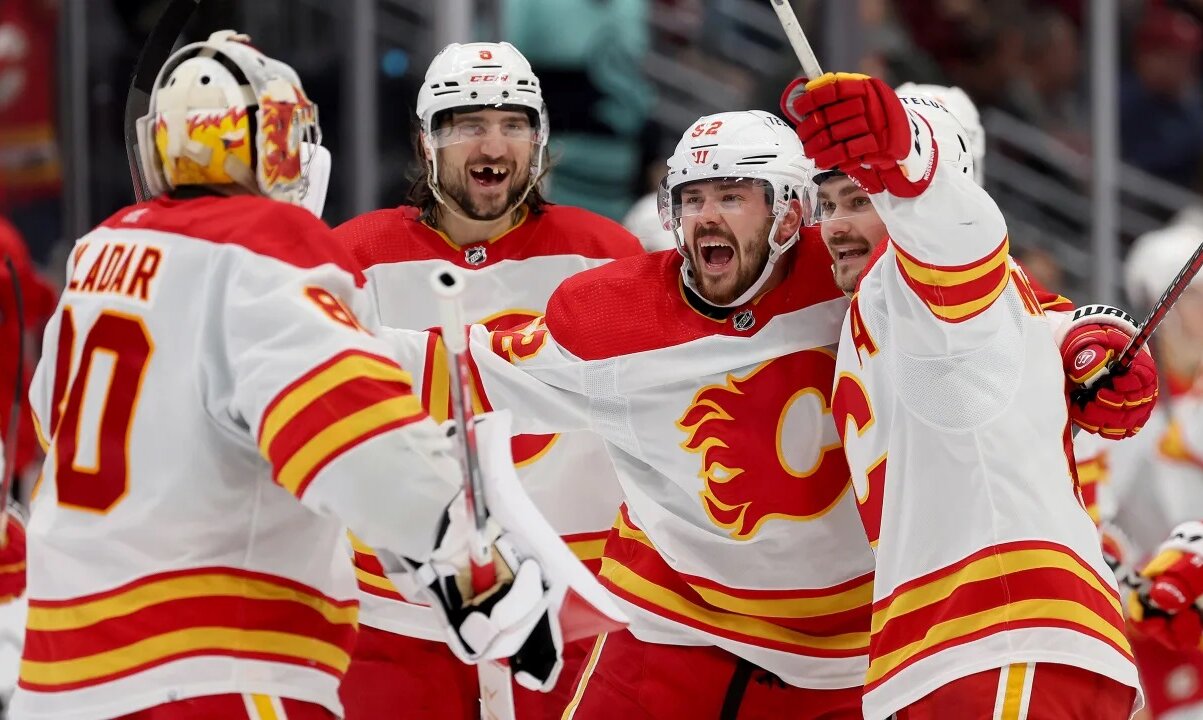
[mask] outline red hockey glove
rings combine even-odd
[[[23,522],[17,513],[10,511],[2,547],[0,547],[0,602],[7,602],[24,594],[26,586],[26,536]]]
[[[838,168],[872,194],[885,190],[902,197],[914,197],[921,193],[929,182],[934,160],[928,167],[928,174],[918,181],[910,180],[899,163],[908,157],[916,143],[918,130],[893,90],[879,79],[852,73],[827,73],[814,80],[796,79],[784,90],[781,103],[784,114],[794,123],[806,155],[821,169]]]
[[[1196,602],[1203,591],[1203,544],[1203,523],[1193,521],[1178,525],[1170,539],[1161,545],[1156,556],[1141,570],[1141,575],[1148,579],[1148,584],[1130,600],[1130,616],[1137,629],[1171,648],[1178,649],[1198,649],[1203,638],[1203,617]]]
[[[1142,349],[1126,372],[1101,377],[1106,365],[1120,355],[1136,331],[1135,321],[1120,309],[1102,305],[1090,305],[1077,309],[1060,347],[1065,373],[1073,388],[1097,384],[1098,393],[1084,405],[1071,400],[1069,410],[1071,420],[1083,429],[1110,439],[1119,439],[1135,435],[1151,415],[1158,393],[1158,379],[1155,364],[1147,349]]]

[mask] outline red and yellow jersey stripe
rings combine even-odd
[[[665,563],[646,535],[632,523],[624,505],[606,544],[601,573],[602,584],[619,597],[654,614],[702,631],[751,645],[811,657],[853,657],[868,652],[868,624],[872,598],[871,573],[829,588],[788,590],[752,590],[727,587],[705,578],[677,573]]]
[[[19,684],[25,689],[41,692],[59,692],[99,685],[184,658],[211,656],[244,658],[309,667],[340,678],[348,666],[357,630],[357,601],[335,600],[306,585],[272,575],[221,567],[213,567],[154,574],[102,593],[66,600],[30,599],[24,652],[20,668]]]
[[[1036,627],[1053,627],[1071,630],[1100,640],[1131,659],[1118,597],[1114,589],[1075,553],[1063,546],[1045,541],[1022,541],[986,548],[945,568],[903,584],[889,596],[874,603],[870,663],[865,689],[868,693],[908,667],[942,651],[1011,630]]]
[[[402,602],[408,602],[397,590],[393,583],[386,577],[382,566],[372,549],[351,533],[350,537],[354,554],[353,562],[359,587],[362,592],[379,597]],[[599,574],[601,567],[603,549],[610,530],[598,531],[560,536],[578,559],[594,574]]]
[[[1107,455],[1104,451],[1092,457],[1080,459],[1076,462],[1076,467],[1079,486],[1083,503],[1089,515],[1097,526],[1100,521],[1100,515],[1098,501],[1101,486],[1107,482],[1108,472]]]
[[[980,260],[957,266],[941,266],[923,262],[905,252],[900,246],[894,244],[897,265],[905,282],[936,317],[947,322],[963,322],[987,310],[1002,293],[1010,280],[1009,241],[1005,236],[1000,245]]]
[[[272,464],[274,480],[300,498],[317,473],[336,458],[372,437],[426,418],[417,398],[411,393],[412,377],[391,360],[355,350],[341,353],[310,371],[281,391],[265,411],[258,438],[260,453]]]
[[[1171,421],[1168,427],[1158,443],[1158,451],[1162,457],[1173,462],[1189,464],[1203,469],[1203,458],[1194,453],[1183,438],[1182,427],[1177,419]]]

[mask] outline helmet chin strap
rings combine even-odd
[[[740,306],[753,299],[765,284],[773,271],[776,263],[785,252],[794,245],[798,237],[798,232],[793,235],[782,244],[778,244],[773,240],[783,216],[779,214],[774,220],[767,239],[770,251],[763,269],[758,277],[745,292],[731,302],[722,304],[716,303],[705,296],[694,282],[694,272],[679,227],[673,230],[679,252],[684,258],[681,271],[684,284],[711,306],[722,308],[731,308]]]
[[[438,168],[437,153],[424,134],[423,143],[429,155],[430,161],[430,170],[427,177],[427,184],[437,202],[447,210],[465,220],[479,222],[478,219],[469,217],[455,204],[448,202],[442,193],[438,181]],[[505,210],[498,217],[512,213],[520,207],[537,183],[542,165],[543,146],[539,146],[536,160],[531,167],[527,184],[521,195]]]

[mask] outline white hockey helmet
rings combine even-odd
[[[697,293],[693,273],[681,228],[684,211],[681,201],[681,190],[685,185],[699,181],[722,179],[762,181],[768,191],[773,223],[767,239],[770,249],[765,268],[753,285],[725,307],[738,306],[753,298],[768,278],[776,262],[798,239],[797,232],[779,244],[775,239],[778,227],[789,206],[805,184],[812,167],[794,130],[780,118],[768,112],[755,110],[720,113],[701,117],[685,132],[668,161],[667,173],[661,183],[658,198],[658,208],[663,226],[674,234],[679,253],[685,258],[682,268],[685,283]]]
[[[1124,286],[1129,301],[1136,307],[1149,310],[1174,279],[1195,250],[1203,241],[1203,229],[1191,223],[1176,223],[1144,234],[1137,238],[1130,250],[1124,265]],[[1196,288],[1203,287],[1203,274],[1195,276],[1190,286]]]
[[[214,32],[207,40],[185,46],[171,56],[160,71],[152,88],[148,114],[137,122],[142,166],[152,196],[185,185],[233,185],[281,201],[302,205],[309,188],[309,164],[322,140],[316,106],[308,99],[293,68],[267,57],[249,44],[249,37],[227,30]]]
[[[428,184],[437,201],[446,205],[438,186],[437,155],[434,134],[440,113],[461,108],[513,106],[529,110],[534,117],[535,130],[532,149],[528,185],[515,205],[520,205],[539,180],[549,135],[549,121],[539,82],[528,60],[509,42],[494,43],[479,42],[465,44],[453,43],[442,49],[431,62],[418,95],[416,113],[420,121],[422,140],[429,162]]]
[[[974,177],[979,185],[983,185],[984,175],[983,165],[986,151],[986,137],[977,106],[960,87],[912,83],[908,82],[898,86],[895,91],[900,97],[906,95],[927,95],[942,103],[963,127],[967,135],[974,164]]]
[[[967,175],[976,179],[974,158],[968,133],[952,113],[940,102],[931,96],[923,94],[905,95],[899,93],[899,99],[907,111],[925,120],[939,149],[939,167],[945,170]],[[858,211],[845,204],[823,203],[818,196],[822,184],[833,177],[845,175],[842,171],[835,169],[817,169],[812,173],[803,193],[803,206],[807,214],[808,223],[814,224],[846,218]]]

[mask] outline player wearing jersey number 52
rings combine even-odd
[[[820,226],[839,286],[852,298],[839,343],[833,411],[853,476],[861,517],[876,552],[872,632],[864,699],[865,720],[999,717],[1109,720],[1129,717],[1140,695],[1113,576],[1103,560],[1093,524],[1080,501],[1068,448],[1070,421],[1064,396],[1065,374],[1051,325],[1022,272],[1009,257],[1005,223],[995,203],[972,179],[972,160],[963,127],[934,99],[901,98],[874,77],[840,73],[795,83],[786,89],[782,105],[817,168],[807,193],[809,222]],[[1074,354],[1111,345],[1106,334],[1074,341]]]
[[[343,713],[336,693],[356,637],[355,579],[343,541],[346,526],[387,555],[396,577],[420,577],[450,623],[448,639],[466,660],[529,653],[553,673],[558,643],[545,621],[547,602],[539,564],[526,557],[506,527],[493,528],[503,583],[474,598],[447,591],[458,571],[467,572],[464,533],[453,533],[460,474],[448,440],[410,391],[411,377],[392,360],[367,321],[363,277],[323,223],[300,204],[322,179],[308,175],[320,134],[316,112],[293,69],[251,48],[246,37],[225,31],[175,52],[157,77],[138,140],[153,200],[121,211],[77,242],[68,262],[66,290],[44,334],[44,352],[29,395],[48,458],[29,524],[29,614],[13,717],[48,719],[335,718]]]

